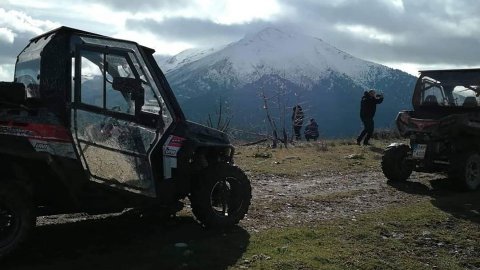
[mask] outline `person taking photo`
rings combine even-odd
[[[364,128],[360,134],[357,138],[357,144],[360,145],[363,139],[363,145],[370,145],[369,141],[374,131],[374,118],[377,104],[382,103],[384,98],[382,94],[377,94],[375,90],[371,89],[373,90],[365,91],[361,100],[360,113],[360,117],[363,124]]]

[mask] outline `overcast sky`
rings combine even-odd
[[[476,0],[220,0],[82,0],[65,0],[59,1],[41,0],[0,0],[0,80],[12,80],[15,58],[31,38],[41,33],[63,25],[103,34],[136,41],[154,49],[160,54],[172,55],[189,48],[221,45],[238,40],[246,34],[258,31],[268,26],[287,27],[321,39],[357,57],[400,69],[413,74],[422,69],[480,67],[480,1]]]

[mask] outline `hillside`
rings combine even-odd
[[[415,77],[398,70],[360,59],[342,51],[322,40],[299,33],[272,28],[267,28],[259,32],[246,36],[242,39],[227,45],[209,49],[185,51],[171,58],[161,60],[160,64],[188,117],[194,121],[205,122],[208,113],[213,113],[217,107],[216,103],[220,98],[228,103],[233,115],[232,124],[240,128],[255,129],[264,128],[263,120],[265,116],[263,109],[263,102],[259,96],[263,90],[267,97],[276,97],[278,92],[282,92],[281,96],[273,99],[271,105],[272,109],[279,103],[288,108],[287,120],[291,109],[296,103],[302,104],[307,113],[306,117],[316,118],[325,136],[349,136],[360,130],[360,122],[358,118],[359,101],[365,89],[374,88],[385,92],[385,103],[378,108],[377,127],[390,127],[397,112],[410,107],[410,98],[414,83]],[[275,115],[280,116],[278,107]]]

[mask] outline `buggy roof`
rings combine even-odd
[[[419,72],[423,75],[433,74],[448,73],[459,73],[476,72],[480,72],[480,68],[473,68],[469,69],[454,69],[436,70],[420,70]]]
[[[68,27],[64,26],[60,27],[52,30],[48,32],[42,34],[31,39],[30,42],[35,42],[42,38],[46,37],[50,35],[60,33],[68,35],[74,35],[76,34],[86,36],[99,38],[124,42],[132,43],[140,46],[144,49],[149,50],[152,54],[156,51],[153,49],[148,47],[142,46],[135,42],[127,40],[113,38],[111,37],[98,34],[86,31]]]
[[[421,74],[420,79],[423,78],[428,77],[438,81],[440,81],[444,84],[457,85],[480,85],[480,71],[479,67],[474,69],[463,69],[441,70],[432,70],[420,71]]]

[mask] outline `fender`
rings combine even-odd
[[[63,166],[58,164],[59,160],[47,152],[36,152],[34,146],[29,144],[27,140],[23,140],[15,142],[10,140],[10,147],[0,147],[0,158],[2,162],[4,173],[12,181],[19,181],[23,186],[27,186],[30,192],[34,192],[41,197],[46,197],[55,200],[60,205],[71,208],[72,207],[77,208],[80,204],[73,187],[71,177],[64,172]],[[54,190],[60,189],[62,192],[53,196],[44,193]],[[43,178],[45,182],[40,182],[35,179],[38,175],[45,176],[49,176]],[[45,192],[36,193],[38,190],[44,190]],[[71,163],[78,163],[72,159]]]
[[[408,147],[410,150],[410,146],[404,143],[393,143],[389,144],[386,148],[387,149],[398,147]]]

